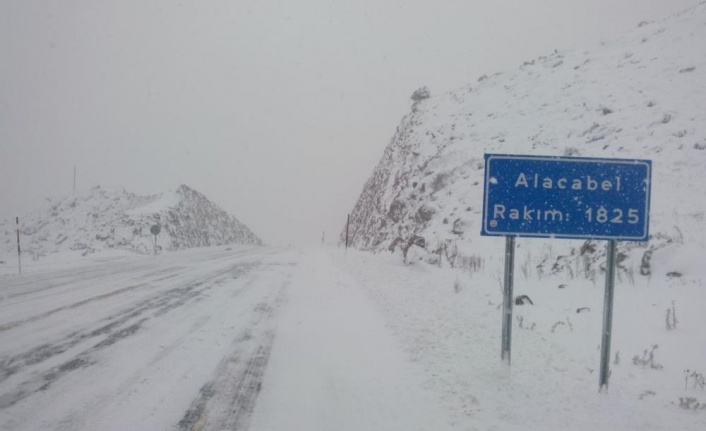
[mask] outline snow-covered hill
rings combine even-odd
[[[43,207],[20,218],[21,241],[23,254],[36,258],[58,252],[71,251],[85,255],[99,251],[110,249],[128,250],[139,253],[153,253],[154,237],[150,232],[152,225],[160,225],[161,231],[157,239],[157,245],[166,250],[175,250],[203,246],[233,244],[261,244],[261,240],[246,226],[220,208],[198,192],[182,184],[173,189],[149,196],[139,196],[120,189],[106,189],[98,186],[83,194],[71,194],[60,199],[47,199]],[[17,253],[15,220],[5,220],[0,227],[3,254]]]
[[[558,52],[525,62],[515,70],[480,77],[472,84],[443,95],[427,97],[424,91],[415,91],[411,113],[404,117],[351,213],[350,242],[360,249],[385,250],[396,240],[406,244],[415,234],[423,237],[427,251],[443,254],[451,249],[474,253],[488,240],[480,237],[485,153],[498,153],[653,159],[650,244],[620,244],[626,264],[638,268],[647,250],[663,253],[696,252],[703,254],[706,237],[704,222],[706,203],[706,173],[706,2],[675,16],[658,22],[642,23],[619,39],[601,43],[590,49]],[[564,241],[561,246],[578,252],[584,242]]]

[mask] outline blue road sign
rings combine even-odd
[[[651,170],[651,160],[640,160],[486,154],[482,235],[544,237],[646,241],[649,236],[649,217]]]

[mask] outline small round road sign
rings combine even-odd
[[[159,225],[155,224],[156,225],[151,226],[150,231],[152,234],[156,236],[157,235],[161,232],[161,228]]]

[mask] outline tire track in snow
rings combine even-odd
[[[132,278],[144,278],[185,269],[181,267],[172,267],[155,270],[153,266],[145,262],[139,262],[139,266],[134,263],[130,266],[125,264],[114,266],[102,265],[96,268],[64,270],[49,275],[43,274],[37,275],[31,274],[25,279],[12,280],[4,287],[9,291],[0,297],[2,301],[10,300],[23,301],[35,299],[38,295],[51,294],[55,289],[76,284],[76,279],[80,276],[81,282],[86,283],[123,273],[130,273]]]
[[[107,293],[83,300],[72,304],[48,311],[32,317],[16,321],[0,326],[0,332],[9,330],[27,323],[35,322],[48,317],[56,313],[77,308],[90,303],[106,299],[117,295],[148,286],[147,282],[115,290]]]
[[[162,268],[155,268],[154,262],[147,260],[136,261],[132,260],[118,260],[87,267],[44,271],[13,279],[4,279],[0,299],[0,303],[5,301],[20,302],[32,301],[43,295],[53,295],[56,290],[69,286],[70,290],[81,289],[76,283],[78,277],[84,285],[96,280],[129,274],[124,282],[134,284],[127,280],[142,280],[152,277],[177,272],[186,269],[184,266],[178,265]],[[247,249],[243,250],[221,252],[202,256],[195,256],[198,260],[206,258],[209,262],[224,263],[250,254],[252,250]],[[164,279],[172,278],[172,275],[166,275]],[[159,277],[151,281],[160,281]]]
[[[33,373],[32,377],[19,384],[15,389],[0,395],[0,410],[10,407],[38,391],[46,391],[53,383],[74,371],[95,364],[94,354],[125,339],[141,330],[145,322],[200,299],[206,291],[230,279],[239,278],[259,267],[260,263],[240,262],[210,276],[206,280],[189,282],[185,285],[154,294],[136,307],[131,307],[102,320],[108,323],[96,329],[76,332],[55,343],[45,344],[8,358],[0,358],[0,383],[15,374],[37,365],[66,352],[82,343],[103,337],[97,343],[60,365],[38,373]],[[233,294],[237,295],[250,285],[246,285]]]
[[[211,380],[202,386],[198,395],[177,425],[175,429],[180,431],[229,430],[243,430],[247,429],[259,394],[275,337],[275,328],[272,321],[277,309],[284,303],[284,296],[290,281],[286,281],[281,287],[275,298],[270,300],[271,304],[262,301],[254,308],[252,322],[232,344],[232,353],[222,359],[213,374]]]

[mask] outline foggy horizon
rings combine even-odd
[[[86,0],[62,1],[11,1],[0,3],[0,49],[4,60],[0,66],[0,218],[13,218],[39,207],[44,199],[72,192],[75,165],[78,192],[94,186],[120,187],[137,194],[153,193],[182,183],[194,188],[240,220],[269,245],[318,244],[324,231],[328,241],[335,242],[356,200],[403,116],[409,113],[413,91],[427,85],[433,96],[474,83],[479,76],[515,69],[523,62],[558,50],[579,50],[616,37],[635,28],[642,21],[660,20],[702,2],[697,0],[558,1],[441,1],[332,2],[311,0],[294,4],[283,1],[202,2],[130,1],[99,4]]]

